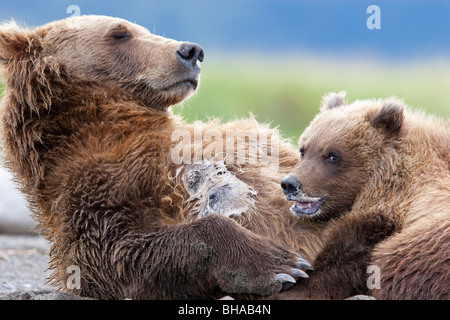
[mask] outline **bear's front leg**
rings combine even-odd
[[[384,212],[368,212],[364,213],[352,212],[342,218],[333,222],[327,230],[325,245],[313,263],[314,270],[309,273],[309,278],[301,280],[290,290],[272,297],[276,299],[344,299],[355,295],[368,293],[367,282],[367,268],[370,264],[373,249],[375,245],[381,242],[400,228],[398,222],[391,218],[392,217]]]
[[[160,232],[143,235],[129,234],[117,242],[113,255],[114,269],[119,273],[117,278],[127,292],[127,297],[135,299],[168,299],[217,298],[224,295],[245,294],[268,295],[279,292],[285,286],[295,282],[295,280],[306,275],[301,269],[310,267],[309,263],[296,254],[277,246],[268,240],[252,233],[229,218],[218,215],[212,215],[192,222],[172,227]]]

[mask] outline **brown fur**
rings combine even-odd
[[[31,30],[22,29],[11,23],[0,27],[0,64],[7,81],[6,93],[2,106],[3,135],[7,164],[22,186],[44,234],[52,243],[51,256],[52,282],[67,291],[71,265],[80,267],[81,288],[73,288],[74,292],[84,296],[113,299],[134,298],[214,298],[226,294],[249,294],[267,295],[281,291],[284,282],[302,275],[298,269],[306,266],[292,250],[298,251],[307,259],[313,259],[320,248],[320,222],[299,221],[290,214],[279,185],[281,178],[288,173],[297,161],[297,154],[278,135],[276,131],[249,119],[223,124],[213,121],[203,124],[203,130],[214,128],[225,134],[227,129],[247,129],[269,135],[273,145],[280,143],[279,171],[261,172],[262,163],[226,165],[229,171],[256,191],[255,206],[233,219],[215,213],[199,219],[182,179],[177,174],[182,167],[171,162],[170,152],[174,146],[171,136],[175,129],[194,131],[195,127],[171,115],[166,108],[187,98],[195,89],[198,78],[195,67],[187,68],[181,64],[175,53],[181,46],[180,42],[152,35],[146,29],[120,19],[96,16],[83,16],[59,21]]]
[[[369,293],[379,299],[450,299],[450,180],[449,163],[450,157],[448,125],[435,119],[410,111],[402,102],[395,99],[358,101],[350,105],[344,104],[344,94],[333,94],[325,98],[321,111],[301,136],[298,142],[304,156],[289,175],[297,178],[304,196],[325,199],[319,211],[309,219],[330,221],[325,234],[323,247],[313,264],[314,268],[309,279],[301,281],[290,291],[280,294],[280,298],[297,298],[341,299],[356,294]],[[369,290],[366,281],[369,275],[366,268],[371,265],[379,267],[381,275],[380,287]],[[329,162],[330,152],[340,155],[337,162]]]

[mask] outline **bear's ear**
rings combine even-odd
[[[402,125],[403,121],[403,116],[404,106],[403,102],[397,99],[389,99],[384,101],[381,108],[378,113],[375,114],[370,121],[373,127],[385,130],[386,132],[395,134],[399,131]]]
[[[29,48],[30,40],[30,31],[20,28],[14,21],[0,24],[0,66],[4,67],[12,60],[18,59],[26,54]]]
[[[346,93],[345,91],[342,91],[338,93],[331,92],[333,93],[329,93],[322,98],[321,107],[320,106],[320,111],[322,111],[337,107],[346,105],[345,99]]]

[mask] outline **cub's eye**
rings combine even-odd
[[[301,147],[299,151],[300,153],[300,157],[303,158],[305,154],[305,150],[302,146],[302,149]]]
[[[112,36],[115,40],[120,41],[125,41],[131,38],[131,34],[127,31],[121,31],[119,32],[113,33]]]
[[[337,163],[340,159],[339,155],[338,154],[334,152],[330,152],[326,157],[326,161],[332,163]]]

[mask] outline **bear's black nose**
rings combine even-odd
[[[202,62],[204,58],[204,52],[202,47],[197,44],[193,43],[186,42],[181,44],[180,48],[176,52],[177,55],[182,64],[189,68],[194,68],[196,65],[198,59],[201,63]]]
[[[283,193],[288,197],[295,197],[300,191],[302,185],[301,184],[294,176],[286,176],[281,182],[281,186],[283,190]]]

